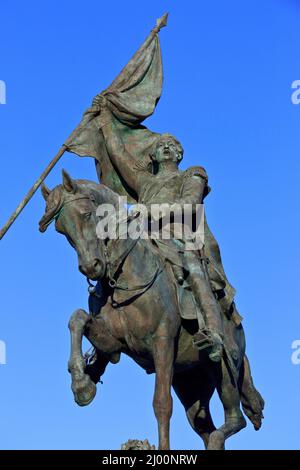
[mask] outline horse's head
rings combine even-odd
[[[45,231],[50,223],[55,220],[55,227],[58,232],[63,234],[77,253],[79,270],[88,278],[95,280],[99,279],[104,276],[106,265],[105,266],[104,245],[98,238],[96,234],[96,227],[97,223],[96,212],[97,208],[100,204],[107,203],[116,204],[118,200],[117,195],[103,185],[99,185],[93,182],[85,180],[73,180],[63,169],[63,183],[57,186],[51,191],[43,184],[42,191],[43,196],[46,201],[46,208],[45,213],[39,223],[39,228],[41,232]]]

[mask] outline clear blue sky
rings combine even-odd
[[[93,96],[109,84],[139,46],[155,23],[156,18],[169,11],[169,26],[160,32],[165,78],[163,95],[155,114],[146,124],[155,131],[174,133],[185,147],[184,167],[200,164],[207,169],[212,190],[206,202],[208,220],[220,244],[228,276],[237,289],[237,304],[244,317],[248,352],[256,385],[266,400],[265,420],[262,430],[256,433],[251,425],[227,441],[228,449],[299,449],[299,407],[300,367],[291,363],[291,342],[300,338],[299,247],[300,106],[291,104],[291,83],[300,78],[300,3],[295,0],[193,1],[177,2],[153,0],[149,2],[55,0],[0,3],[0,78],[7,84],[7,105],[0,105],[0,151],[1,155],[0,220],[1,226],[78,122]],[[152,410],[153,378],[124,356],[118,365],[108,367],[93,404],[81,409],[73,402],[67,365],[69,350],[68,319],[74,310],[87,304],[86,280],[77,270],[76,254],[52,228],[44,236],[38,232],[38,222],[44,210],[44,202],[39,192],[0,244],[1,274],[0,338],[7,345],[7,365],[0,365],[0,448],[5,449],[117,449],[129,438],[147,438],[156,444],[156,421]],[[188,425],[183,409],[175,398],[171,437],[172,447],[176,449],[202,449],[202,442]],[[60,183],[62,166],[75,177],[96,179],[93,161],[70,155],[65,156],[46,181],[51,188]],[[214,398],[213,413],[217,424],[222,424],[222,408]]]

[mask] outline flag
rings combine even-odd
[[[136,201],[136,196],[127,185],[113,165],[107,151],[100,123],[100,101],[104,97],[109,108],[112,112],[114,123],[128,151],[138,161],[149,160],[149,152],[159,134],[152,132],[140,123],[153,113],[161,95],[163,78],[161,52],[158,33],[167,22],[167,13],[164,16],[157,20],[156,25],[142,45],[132,58],[107,89],[95,96],[92,106],[85,112],[80,123],[70,136],[65,143],[66,150],[83,157],[88,156],[95,158],[98,176],[101,182],[109,187],[120,195],[126,195],[131,202]]]

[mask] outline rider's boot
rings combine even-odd
[[[207,329],[199,329],[197,333],[193,337],[193,342],[194,346],[201,350],[210,348],[209,357],[213,362],[218,362],[222,360],[223,354],[223,340],[221,334],[211,330]]]
[[[213,343],[211,351],[209,354],[209,358],[214,362],[220,362],[223,356],[223,340],[220,334],[215,332],[211,332],[211,335],[213,339]]]

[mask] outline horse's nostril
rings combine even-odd
[[[94,266],[93,264],[94,268],[98,268],[101,264],[101,262],[97,257],[94,261]]]
[[[94,279],[96,275],[99,276],[102,271],[103,267],[103,263],[100,259],[96,258],[92,259],[94,260],[90,260],[88,264],[79,264],[78,267],[79,271],[84,275],[90,278],[90,279]]]

